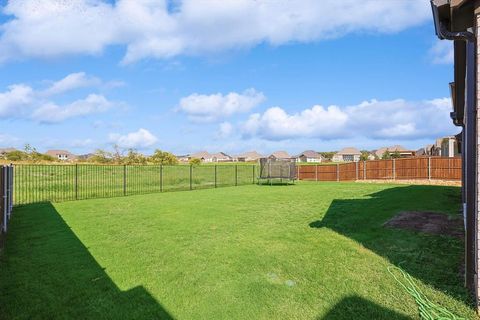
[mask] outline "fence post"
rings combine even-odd
[[[217,164],[215,164],[214,167],[214,187],[217,188]]]
[[[298,165],[297,168],[297,179],[300,180],[300,165]]]
[[[163,165],[160,165],[160,192],[163,192]]]
[[[127,174],[126,165],[123,165],[123,174],[124,172],[123,177],[123,195],[126,196],[126,176]]]
[[[252,168],[252,184],[255,184],[255,165],[253,165]]]
[[[238,184],[238,166],[239,165],[235,164],[235,186],[239,185]]]
[[[366,179],[366,165],[367,161],[364,160],[363,163],[363,172],[364,170],[363,177],[365,181]]]
[[[190,168],[190,190],[191,190],[193,189],[192,182],[193,169],[193,165],[191,163]]]
[[[315,180],[318,181],[318,165],[319,164],[315,165]]]
[[[359,162],[357,162],[359,161],[355,162],[356,166],[356,176],[355,181],[357,181],[359,177]]]
[[[336,170],[337,182],[340,181],[339,174],[339,165],[337,162],[336,166]]]
[[[431,180],[431,157],[428,157],[428,180]]]
[[[11,163],[9,167],[8,165],[9,175],[10,173],[10,178],[9,182],[10,184],[9,203],[9,218],[11,214],[13,209],[13,203],[14,185],[14,167]]]
[[[392,161],[392,174],[393,180],[396,180],[396,162],[395,160],[397,159],[393,158]]]
[[[78,164],[75,164],[75,200],[78,200]]]
[[[1,194],[2,198],[1,201],[3,201],[3,212],[1,213],[3,216],[3,228],[4,232],[7,232],[7,223],[8,225],[7,218],[8,220],[7,213],[7,198],[6,194],[7,186],[7,174],[6,176],[7,171],[6,166],[0,166],[0,172],[3,177],[2,178],[3,186],[1,187],[2,191]]]

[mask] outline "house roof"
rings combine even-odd
[[[340,155],[361,155],[361,153],[357,148],[351,147],[347,147],[342,149],[335,154]]]
[[[236,155],[235,158],[245,158],[256,159],[254,160],[264,157],[261,154],[256,151],[250,151],[246,152]]]
[[[406,152],[410,151],[408,150],[404,147],[400,145],[392,145],[394,146],[386,147],[382,147],[375,151],[375,155],[380,158],[381,158],[386,151],[391,152]]]
[[[273,152],[270,156],[278,159],[284,159],[291,158],[289,154],[285,151],[277,151]]]
[[[212,154],[209,155],[213,158],[215,157],[217,159],[231,159],[231,156],[228,155],[223,152],[220,152]]]
[[[201,152],[197,152],[190,155],[191,158],[196,158],[200,159],[211,158],[212,156],[211,154],[206,151],[199,151]]]
[[[298,157],[304,156],[308,158],[314,158],[318,159],[322,158],[321,154],[312,150],[307,150],[298,155]]]
[[[72,155],[75,155],[67,150],[49,150],[45,153],[48,155],[54,155],[63,154],[70,155],[74,156]]]

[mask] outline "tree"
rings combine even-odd
[[[123,152],[117,144],[114,144],[113,148],[114,150],[112,154],[111,152],[111,157],[114,162],[118,164],[122,163],[123,157]]]
[[[380,159],[387,160],[392,158],[392,157],[389,151],[387,150],[382,154],[382,158]]]
[[[26,152],[18,150],[14,150],[16,151],[12,151],[5,154],[5,159],[11,161],[17,161],[28,160],[28,155]]]
[[[331,161],[336,152],[319,152],[325,160],[330,161]]]
[[[397,150],[391,154],[391,158],[400,158],[401,156],[400,152]]]
[[[201,164],[201,160],[197,158],[193,158],[189,160],[189,163],[192,165],[199,165]]]
[[[369,160],[369,158],[370,152],[366,150],[362,150],[360,151],[361,153],[360,159],[361,161],[365,161]]]
[[[153,154],[153,155],[149,157],[149,161],[156,164],[165,165],[174,165],[178,164],[178,159],[172,153],[156,149]]]
[[[123,163],[126,164],[146,164],[147,160],[147,158],[142,154],[136,151],[136,150],[132,148],[130,149],[129,149],[127,154],[123,159]]]
[[[112,162],[112,155],[108,152],[102,149],[97,149],[92,156],[87,159],[91,162],[100,163],[108,163]]]

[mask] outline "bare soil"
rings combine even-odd
[[[438,235],[445,235],[458,238],[463,238],[464,233],[463,228],[463,220],[460,216],[456,217],[441,213],[418,211],[404,211],[406,212],[401,212],[384,224],[385,227],[397,228]]]

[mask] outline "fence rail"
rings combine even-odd
[[[0,166],[0,236],[7,231],[8,223],[13,207],[13,181],[14,179],[13,166]]]
[[[15,183],[14,198],[15,204],[24,204],[48,201],[59,202],[61,201],[112,197],[161,192],[223,187],[250,184],[256,183],[256,175],[258,171],[255,165],[218,165],[190,166],[179,165],[175,166],[145,165],[91,165],[87,164],[65,165],[50,165],[20,164],[15,166]]]
[[[298,166],[297,171],[298,180],[331,181],[379,180],[408,180],[421,179],[430,180],[434,179],[439,180],[461,180],[462,172],[462,163],[460,158],[424,157],[426,158],[402,158],[387,160],[382,160],[362,161],[354,163],[323,165],[314,165]]]

